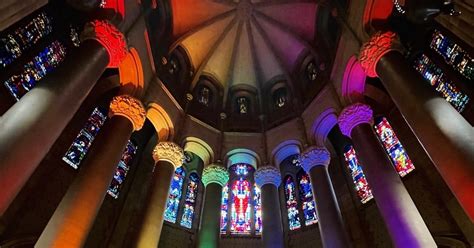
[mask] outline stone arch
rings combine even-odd
[[[250,165],[256,170],[261,161],[257,153],[251,150],[243,148],[238,148],[230,151],[226,154],[226,158],[227,162],[226,161],[227,168],[228,168],[234,164],[241,163],[245,163]]]
[[[211,147],[204,141],[198,138],[194,137],[186,137],[183,142],[184,146],[184,151],[193,153],[197,156],[203,161],[204,165],[205,166],[206,166],[212,162],[214,158],[214,153]]]
[[[321,113],[318,117],[313,123],[311,130],[311,136],[317,146],[325,146],[325,142],[327,138],[327,136],[332,129],[337,123],[337,113],[335,109],[331,108],[329,108]]]
[[[273,160],[275,164],[276,167],[279,168],[280,164],[288,157],[295,154],[300,154],[302,149],[302,143],[298,140],[288,140],[281,143],[276,147],[273,149],[272,154]]]
[[[155,103],[150,103],[148,106],[147,114],[147,118],[153,125],[154,126],[158,136],[160,142],[161,141],[165,141],[172,140],[172,139],[174,135],[174,125],[166,111],[159,105]]]
[[[343,77],[342,84],[342,96],[344,100],[347,104],[361,101],[363,99],[363,95],[365,90],[366,75],[361,66],[358,60],[355,56],[351,56],[347,62]]]
[[[137,97],[141,97],[143,93],[144,85],[144,77],[142,65],[140,57],[137,50],[134,47],[130,48],[128,53],[124,60],[122,61],[118,68],[120,80],[121,89],[123,93]]]

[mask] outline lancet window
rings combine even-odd
[[[359,162],[356,155],[356,152],[352,146],[353,145],[348,145],[345,149],[344,156],[347,163],[352,179],[354,183],[355,189],[359,198],[362,203],[365,203],[372,199],[373,197],[371,189],[366,179],[365,175]]]

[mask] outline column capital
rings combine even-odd
[[[372,125],[373,123],[373,112],[370,106],[360,103],[355,103],[343,109],[338,118],[338,124],[342,133],[347,137],[351,137],[351,132],[353,128],[360,124],[366,123]]]
[[[176,168],[180,167],[183,163],[185,158],[183,149],[173,142],[159,142],[155,147],[153,151],[153,157],[156,163],[159,161],[165,161],[169,162]]]
[[[223,186],[228,182],[229,178],[229,174],[225,168],[222,165],[218,164],[212,164],[203,169],[202,181],[205,186],[209,185],[211,183],[216,183],[222,186]]]
[[[384,55],[390,51],[395,50],[395,45],[397,41],[397,35],[393,32],[381,32],[379,31],[370,38],[361,48],[359,56],[359,60],[362,68],[369,77],[377,77],[376,66],[378,62]]]
[[[134,131],[138,131],[142,128],[145,121],[146,116],[146,112],[144,107],[140,100],[128,95],[123,95],[119,96],[115,96],[112,100],[110,104],[109,113],[109,117],[116,116],[114,115],[119,115],[129,119],[133,126]]]
[[[90,22],[85,25],[84,30],[82,34],[82,40],[93,39],[99,42],[107,51],[109,55],[109,61],[108,68],[117,68],[124,59],[126,58],[128,51],[126,39],[122,32],[116,28],[113,24],[108,21],[104,20],[95,20]]]
[[[322,166],[326,167],[329,165],[330,161],[330,154],[328,150],[324,147],[323,147],[312,146],[308,148],[300,155],[300,159],[301,165],[305,171],[305,172],[309,173],[312,168],[316,166]]]
[[[272,184],[276,186],[278,188],[281,183],[281,174],[279,170],[273,166],[269,165],[258,168],[254,175],[255,181],[257,185],[261,188],[264,185],[268,184]]]

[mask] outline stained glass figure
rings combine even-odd
[[[172,223],[176,223],[177,218],[177,214],[182,193],[182,187],[185,175],[185,171],[182,167],[178,167],[175,171],[174,175],[171,182],[171,186],[170,186],[168,199],[166,205],[164,216],[165,220]]]
[[[312,192],[310,180],[309,176],[305,173],[303,172],[298,175],[299,189],[299,194],[305,220],[305,225],[308,226],[314,224],[318,222],[318,220],[315,201],[314,201]]]
[[[288,212],[288,216],[289,228],[291,230],[295,230],[300,228],[301,224],[299,216],[298,204],[296,196],[296,187],[292,176],[286,176],[284,180],[284,186],[286,202],[286,208]]]
[[[375,123],[375,129],[378,137],[384,147],[390,158],[396,170],[402,177],[406,175],[410,172],[415,169],[414,165],[400,142],[391,126],[385,117],[376,118]]]
[[[188,185],[187,186],[185,200],[183,209],[183,213],[181,219],[180,225],[185,227],[187,228],[191,228],[192,226],[195,208],[196,201],[198,192],[199,176],[195,173],[191,173],[189,177]]]
[[[350,145],[346,147],[344,155],[346,161],[349,169],[351,173],[351,176],[355,185],[356,192],[360,199],[362,203],[365,203],[372,199],[373,197],[371,190],[367,181],[364,173],[358,161],[354,148]]]
[[[120,160],[113,178],[108,190],[107,193],[114,198],[117,199],[119,195],[120,191],[120,190],[132,164],[133,159],[137,151],[137,147],[133,142],[129,140],[123,152],[121,160]]]
[[[247,180],[242,177],[238,178],[240,179],[234,181],[232,185],[232,191],[231,214],[231,233],[240,234],[249,234],[251,230],[251,222],[250,189],[250,184]]]
[[[254,219],[255,225],[255,230],[256,234],[261,234],[262,230],[262,216],[261,197],[261,191],[255,183],[254,188],[254,211],[255,221]]]
[[[79,133],[74,141],[62,159],[64,161],[75,169],[78,169],[81,162],[85,156],[92,143],[100,129],[103,125],[106,119],[105,111],[99,108],[95,108],[90,116],[87,121],[85,125]]]
[[[433,33],[432,38],[430,45],[431,49],[432,49],[444,58],[445,61],[463,76],[470,80],[474,80],[474,59],[470,57],[468,53],[462,48],[457,44],[450,39],[439,31],[435,30]]]
[[[4,80],[4,84],[13,96],[18,100],[29,91],[36,86],[37,82],[45,76],[56,68],[65,58],[66,54],[66,48],[60,41],[55,41],[45,48],[36,56],[29,62],[23,66],[23,70],[19,73],[12,76],[5,81]]]
[[[451,81],[447,79],[442,70],[435,64],[424,54],[421,54],[415,61],[415,68],[423,77],[427,81],[432,85],[435,89],[439,93],[460,112],[462,112],[466,106],[469,101],[469,97],[465,94],[460,91]]]
[[[209,106],[210,96],[210,89],[208,87],[204,86],[200,88],[199,94],[198,101],[205,106]]]
[[[221,214],[220,229],[222,234],[225,234],[227,230],[228,213],[228,209],[229,191],[229,187],[228,182],[223,188],[222,192],[221,209]]]
[[[24,26],[20,27],[0,38],[0,64],[3,68],[10,64],[16,59],[20,57],[25,50],[31,47],[39,42],[43,38],[52,32],[53,29],[52,24],[52,18],[45,13],[46,12],[41,12],[36,16],[29,22]]]
[[[240,114],[247,114],[248,112],[248,99],[245,97],[238,97],[237,100],[238,110]]]

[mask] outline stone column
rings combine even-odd
[[[84,40],[76,53],[72,53],[56,70],[45,77],[40,84],[25,95],[4,114],[0,120],[0,189],[0,218],[6,210],[69,122],[104,71],[108,67],[117,67],[120,62],[128,54],[124,36],[112,25],[104,21],[94,21],[85,28]]]
[[[303,169],[309,174],[318,214],[320,235],[322,239],[323,247],[345,248],[351,246],[347,233],[345,229],[340,210],[327,168],[330,162],[330,154],[325,147],[313,147],[315,146],[307,148],[304,153],[302,153],[300,158]]]
[[[136,246],[140,248],[158,247],[159,242],[164,219],[164,213],[169,193],[170,186],[175,169],[183,165],[184,157],[184,153],[181,147],[172,142],[159,142],[153,152],[153,157],[156,163],[151,182],[148,199],[143,212],[143,220],[137,237]]]
[[[257,186],[261,189],[262,209],[262,239],[265,248],[283,248],[284,246],[283,228],[279,197],[278,188],[281,183],[281,175],[279,170],[273,166],[265,166],[257,169],[257,170],[254,176]]]
[[[124,150],[133,131],[136,131],[141,129],[145,120],[145,110],[140,101],[130,96],[125,95],[112,98],[110,106],[109,117],[94,141],[86,158],[82,164],[78,174],[60,203],[34,247],[82,247],[94,222],[115,172]]]
[[[208,166],[203,170],[202,181],[205,187],[205,192],[201,217],[201,219],[198,236],[198,247],[203,248],[214,248],[219,247],[220,227],[220,222],[222,191],[223,186],[229,181],[229,174],[225,168],[220,164],[213,164]]]
[[[362,48],[360,55],[360,62],[368,76],[374,77],[378,76],[394,102],[419,140],[443,178],[472,221],[474,221],[474,197],[472,197],[472,190],[474,186],[474,128],[446,101],[433,89],[399,52],[393,49],[396,37],[394,33],[378,33],[369,40]]]
[[[436,247],[434,240],[399,176],[395,170],[378,139],[372,127],[373,120],[371,108],[366,104],[356,103],[345,108],[341,113],[338,120],[339,127],[344,135],[352,138],[353,144],[359,156],[358,156],[372,190],[377,205],[386,225],[395,247]]]

